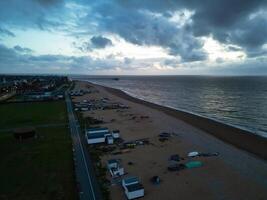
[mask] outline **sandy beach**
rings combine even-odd
[[[74,97],[72,102],[80,102],[87,100],[107,98],[112,102],[121,103],[130,107],[127,109],[117,109],[85,111],[82,112],[84,117],[90,116],[105,121],[100,127],[107,127],[112,130],[119,129],[123,140],[128,141],[145,138],[149,138],[150,144],[137,146],[126,153],[117,155],[107,154],[101,158],[104,166],[109,159],[121,159],[123,167],[128,175],[133,175],[139,177],[145,189],[145,196],[141,199],[148,200],[197,199],[210,200],[218,199],[237,200],[263,200],[267,199],[267,164],[266,160],[267,150],[266,140],[245,133],[241,130],[221,124],[211,123],[205,119],[185,113],[146,102],[129,96],[118,90],[104,87],[85,82],[76,82],[76,90],[91,88],[95,88],[98,92],[84,95],[79,97]],[[174,154],[178,154],[186,159],[181,162],[187,162],[191,160],[203,161],[203,166],[198,168],[184,170],[177,172],[168,171],[167,167],[170,164],[169,157]],[[110,184],[111,198],[115,200],[126,199],[121,186],[118,184]],[[219,156],[187,158],[187,154],[193,151],[212,153],[218,152]],[[172,133],[171,137],[165,142],[159,141],[158,135],[162,132],[168,132]],[[161,180],[159,185],[152,184],[150,180],[152,176],[159,176]],[[107,178],[112,179],[107,171]],[[128,162],[132,162],[131,166]]]

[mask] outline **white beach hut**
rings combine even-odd
[[[134,199],[139,198],[144,196],[144,188],[137,177],[129,177],[122,180],[122,185],[124,189],[126,195],[128,199]]]
[[[120,131],[118,130],[113,130],[112,133],[113,138],[116,139],[120,137]]]
[[[110,173],[112,177],[120,176],[124,175],[124,169],[121,165],[120,161],[116,159],[110,159],[112,160],[108,160],[108,168]]]

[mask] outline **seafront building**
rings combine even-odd
[[[114,143],[114,139],[116,139],[120,137],[119,131],[114,131],[110,132],[108,128],[90,128],[85,130],[85,136],[88,144],[96,144],[101,143],[112,144]]]
[[[142,185],[137,177],[129,177],[122,180],[122,185],[124,189],[125,194],[126,196],[129,200],[139,198],[144,196],[144,189],[143,185]]]

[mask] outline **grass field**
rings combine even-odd
[[[67,122],[67,118],[64,101],[53,101],[49,102],[43,102],[21,103],[0,104],[0,129],[20,127],[23,126],[27,126],[43,124],[50,124],[65,123]]]
[[[62,126],[58,127],[37,128],[38,139],[29,139],[22,142],[15,140],[11,132],[1,132],[0,135],[0,200],[4,199],[29,200],[56,200],[65,199],[67,200],[78,199],[75,184],[73,165],[71,139],[67,127]],[[13,118],[15,126],[24,125],[22,120],[31,119],[31,124],[36,124],[62,122],[66,122],[66,113],[64,100],[63,102],[35,103],[30,103],[23,106],[20,104],[15,104],[1,105],[0,115],[4,115],[3,111],[7,113],[11,118],[4,120],[11,126]],[[5,124],[1,119],[1,126]],[[42,115],[38,114],[42,111]],[[50,114],[52,119],[49,118]],[[13,117],[11,113],[15,115]]]

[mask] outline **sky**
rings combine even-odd
[[[267,0],[133,0],[9,0],[0,2],[0,73],[28,73],[100,75],[248,75],[267,75]]]

